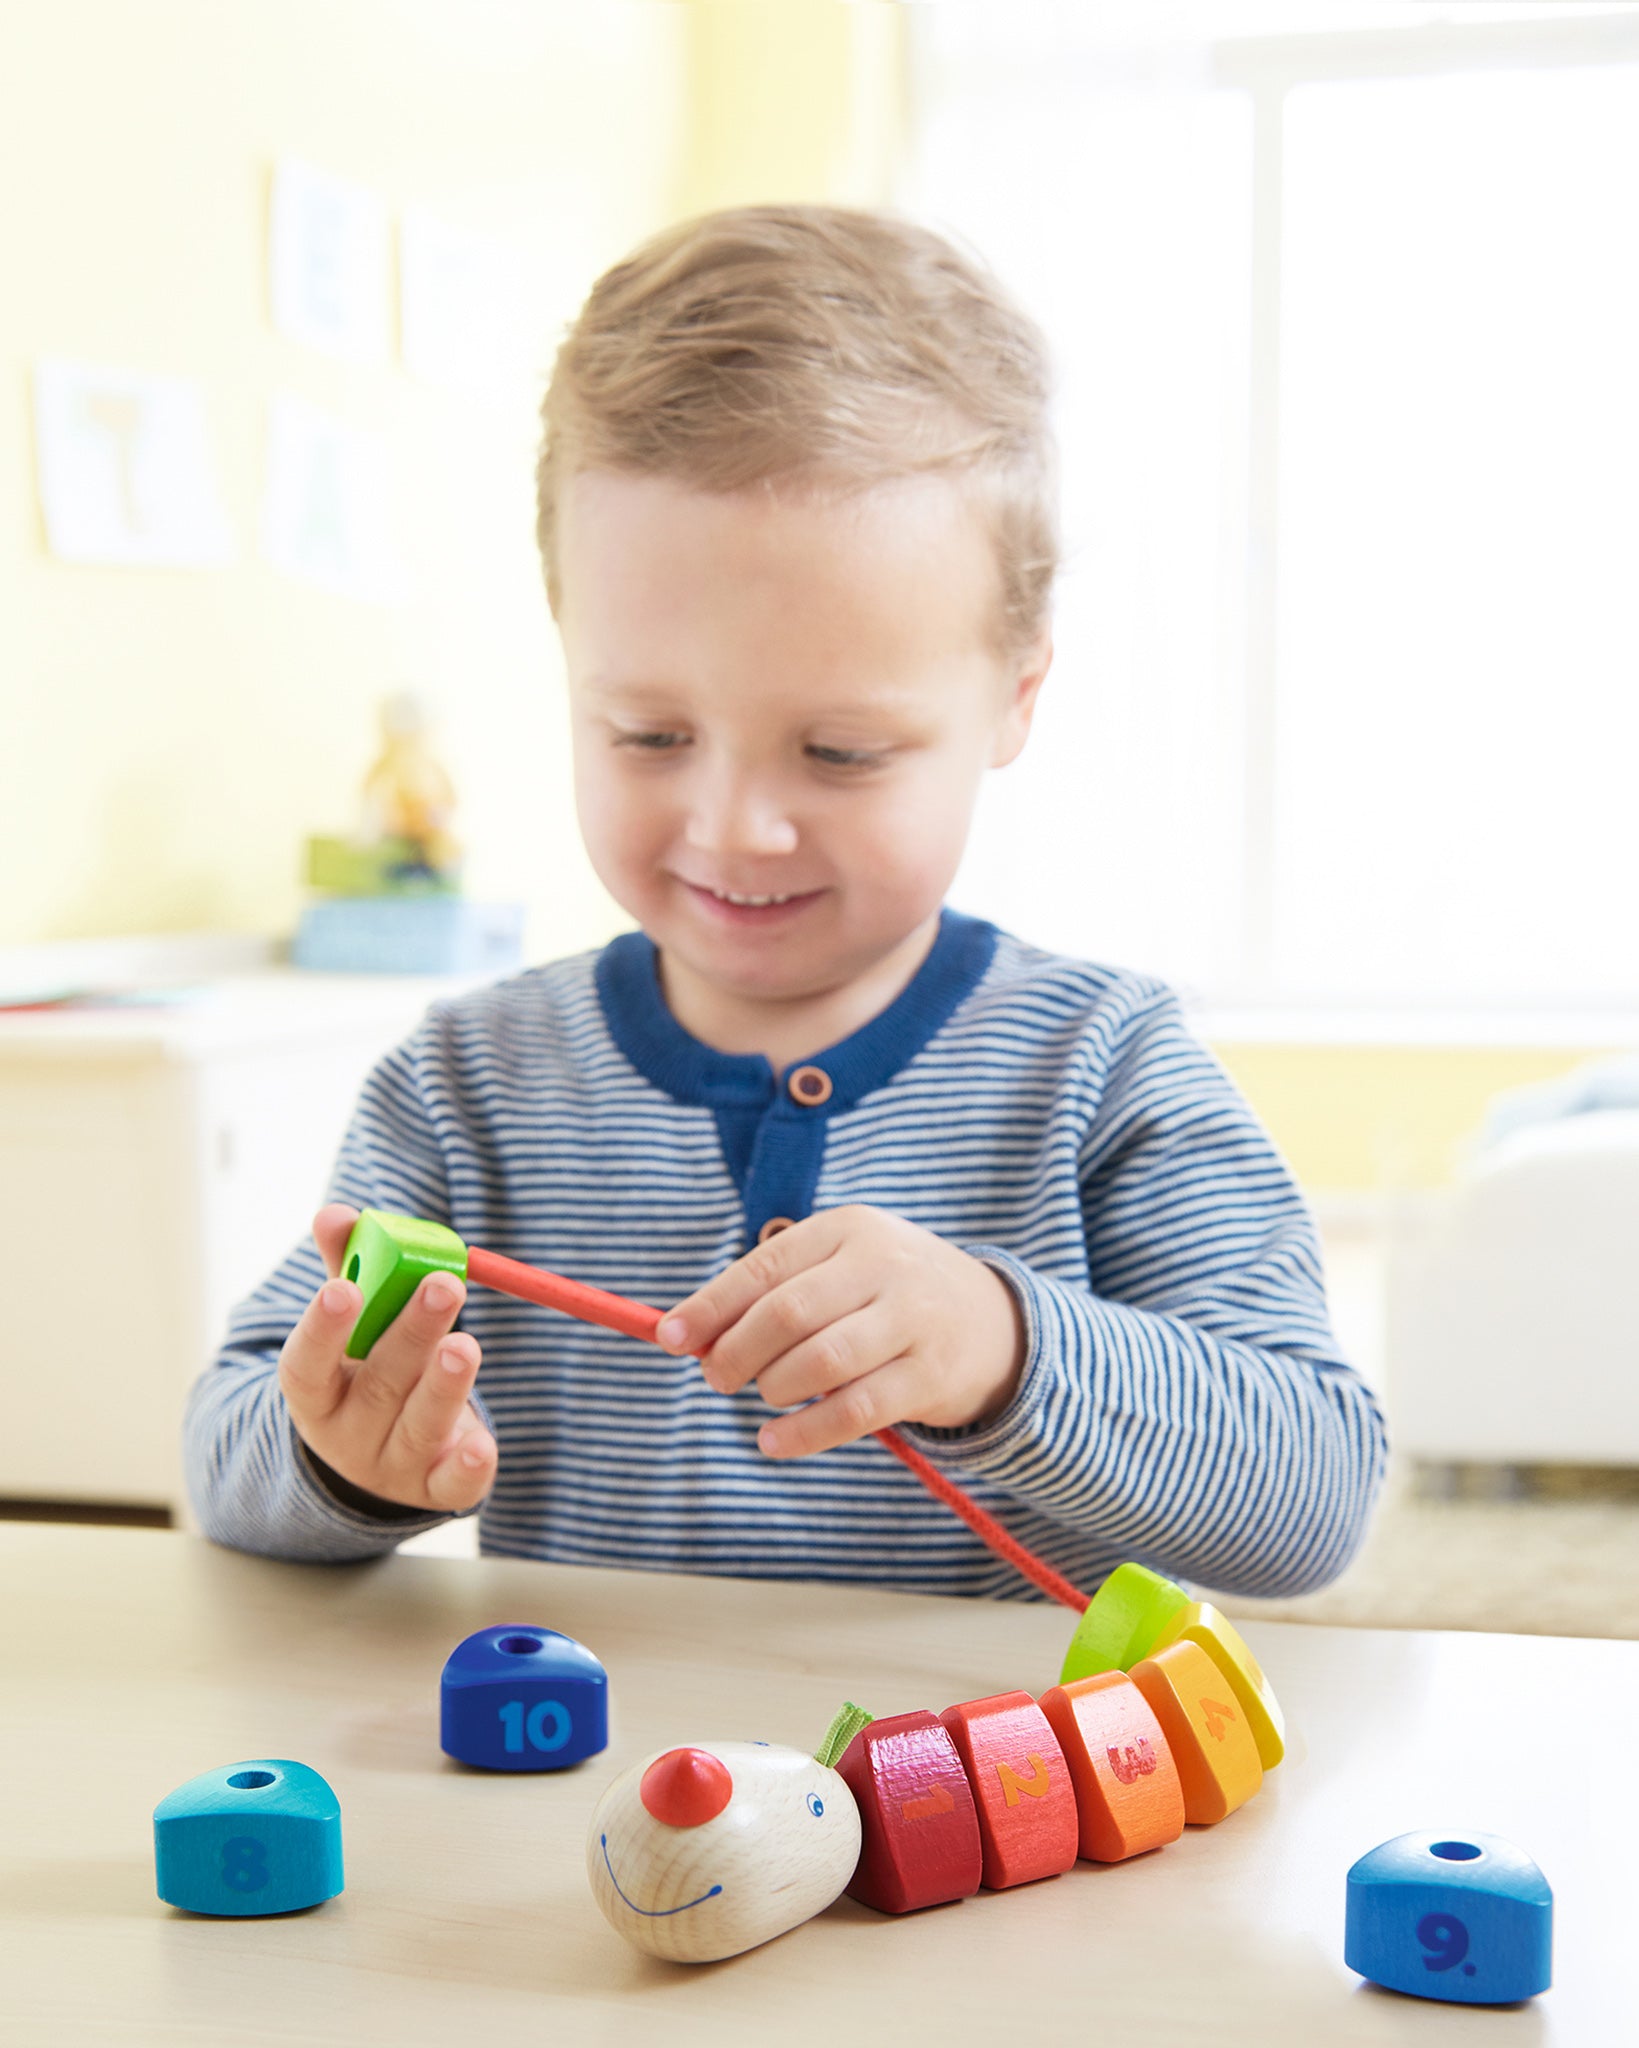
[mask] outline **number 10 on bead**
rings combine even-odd
[[[565,1707],[557,1701],[543,1701],[527,1708],[521,1700],[512,1700],[502,1704],[498,1710],[504,1733],[504,1746],[507,1753],[521,1756],[526,1748],[545,1753],[561,1749],[568,1740],[571,1730],[571,1718]]]

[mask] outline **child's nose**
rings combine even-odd
[[[649,1814],[665,1824],[677,1828],[698,1826],[718,1815],[729,1803],[733,1790],[732,1776],[721,1760],[704,1750],[685,1746],[665,1753],[647,1768],[640,1783],[640,1797]]]
[[[747,776],[720,776],[695,794],[686,834],[691,844],[707,853],[768,856],[791,852],[797,844],[797,830],[776,790]]]

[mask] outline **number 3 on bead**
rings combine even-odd
[[[269,1880],[265,1844],[257,1838],[239,1836],[228,1839],[223,1845],[221,1876],[224,1883],[233,1891],[247,1893],[261,1889]]]
[[[548,1753],[563,1747],[572,1732],[568,1711],[557,1700],[538,1703],[526,1713],[523,1701],[509,1701],[498,1709],[504,1728],[504,1748],[510,1755],[524,1752],[526,1734],[530,1748]],[[549,1733],[545,1722],[549,1716],[552,1724]]]

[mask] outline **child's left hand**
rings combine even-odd
[[[1024,1322],[1012,1290],[992,1269],[942,1238],[898,1216],[866,1205],[850,1205],[811,1215],[766,1240],[666,1314],[656,1336],[668,1352],[701,1356],[705,1379],[716,1390],[731,1394],[753,1381],[770,1407],[799,1409],[761,1427],[758,1447],[771,1459],[803,1456],[860,1438],[902,1420],[958,1428],[997,1415],[1017,1387],[1025,1354]]]

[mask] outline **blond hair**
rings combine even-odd
[[[590,469],[672,477],[700,490],[730,492],[760,483],[848,491],[917,475],[947,475],[975,486],[995,544],[1002,596],[997,638],[1009,649],[1028,643],[1045,624],[1058,557],[1054,452],[1047,420],[1048,374],[1042,335],[980,265],[933,231],[881,214],[832,207],[766,205],[723,210],[666,229],[601,276],[559,349],[542,409],[544,433],[537,474],[537,536],[553,611],[561,598],[556,548],[561,492],[571,476]]]

